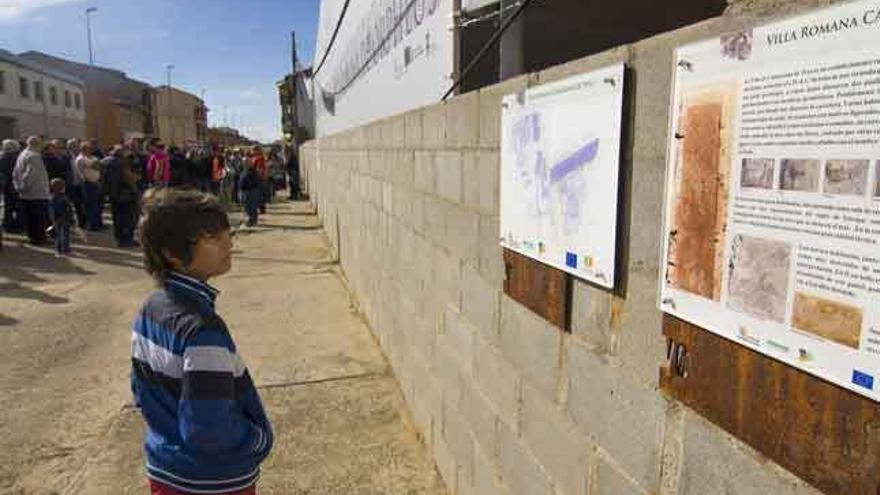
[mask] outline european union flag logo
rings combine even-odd
[[[873,376],[859,371],[854,369],[852,377],[852,383],[860,386],[869,390],[873,390],[873,382],[874,380]]]

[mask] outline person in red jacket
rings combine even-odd
[[[260,213],[266,213],[266,206],[268,199],[268,181],[269,173],[267,164],[261,148],[259,145],[255,145],[252,151],[250,161],[259,173],[260,179],[261,180]]]

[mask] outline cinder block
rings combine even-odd
[[[474,344],[476,330],[464,319],[458,309],[453,305],[447,305],[444,317],[443,331],[438,337],[440,343],[453,351],[456,355],[460,368],[465,379],[468,380],[472,379],[474,367]]]
[[[422,142],[423,138],[422,131],[422,112],[421,108],[406,113],[404,114],[405,136],[405,146],[410,149],[417,149],[422,147]]]
[[[393,148],[402,148],[406,146],[406,118],[407,114],[399,114],[390,118],[388,123],[390,135],[390,140],[388,144]]]
[[[556,400],[558,393],[560,362],[560,331],[543,319],[506,295],[502,295],[500,338],[502,354],[523,374],[525,380],[530,383],[549,399]]]
[[[552,495],[552,485],[550,480],[526,446],[519,441],[514,433],[500,425],[499,430],[499,450],[502,481],[510,490],[513,495]]]
[[[414,151],[402,149],[403,150],[397,150],[391,153],[392,161],[391,168],[389,171],[390,176],[389,180],[397,187],[409,189],[414,187],[414,173],[415,153]]]
[[[519,431],[520,402],[522,382],[520,374],[512,364],[506,360],[492,344],[485,340],[479,338],[475,341],[476,349],[475,372],[476,386],[486,398],[499,419],[505,423],[509,429],[515,432]]]
[[[610,292],[593,287],[579,279],[573,279],[572,306],[572,332],[575,337],[591,346],[599,353],[613,353],[615,336],[611,334],[611,306],[612,296]]]
[[[417,362],[424,363],[425,367],[433,372],[435,360],[436,340],[437,336],[433,326],[417,314],[415,316],[415,325],[411,328],[412,334],[412,346],[409,351],[417,357]]]
[[[632,165],[632,198],[636,201],[631,208],[630,218],[622,218],[621,221],[629,221],[628,233],[630,246],[629,258],[630,264],[630,270],[646,274],[656,279],[659,275],[659,270],[651,271],[658,268],[659,261],[662,251],[662,222],[658,219],[662,211],[665,197],[666,165],[665,159],[649,159],[635,158]],[[638,214],[646,211],[657,212],[657,215]]]
[[[446,132],[447,126],[445,109],[443,104],[436,104],[422,108],[422,146],[426,149],[443,149],[446,145]]]
[[[492,86],[479,89],[479,118],[480,122],[479,141],[479,146],[483,148],[498,149],[500,144],[501,122],[501,109],[502,99],[505,95],[524,90],[528,85],[532,75],[522,75]]]
[[[497,286],[484,279],[480,272],[466,263],[462,268],[462,313],[477,329],[480,335],[494,345],[499,345],[499,327],[500,291]]]
[[[479,211],[480,207],[480,198],[479,163],[480,151],[464,151],[462,157],[462,201],[465,207],[474,211]]]
[[[434,244],[440,246],[445,246],[449,243],[446,238],[446,215],[450,208],[450,204],[436,196],[430,195],[425,195],[423,200],[424,204],[424,233],[426,238]]]
[[[659,378],[658,369],[665,362],[666,342],[662,335],[662,314],[657,307],[656,295],[657,277],[649,275],[654,269],[641,274],[631,270],[629,282],[629,297],[624,301],[619,300],[612,314],[612,327],[619,326],[619,345],[618,356],[623,366],[641,382],[652,388],[657,386]]]
[[[413,417],[420,432],[427,445],[432,445],[434,440],[432,429],[435,421],[438,426],[442,416],[442,397],[439,385],[422,362],[413,358],[411,370],[414,396],[414,400],[410,406],[413,412]]]
[[[462,203],[462,153],[459,151],[447,151],[445,150],[436,152],[434,163],[434,170],[436,179],[436,190],[437,194],[452,203],[457,204]]]
[[[425,235],[425,200],[426,194],[415,191],[411,197],[411,215],[409,223],[415,232]]]
[[[492,215],[499,215],[499,204],[500,170],[500,153],[493,151],[482,151],[479,155],[478,170],[479,168],[480,208],[481,213]]]
[[[446,485],[449,495],[458,495],[458,468],[451,450],[446,442],[439,434],[432,446],[433,456],[438,469]]]
[[[415,160],[414,165],[414,186],[416,190],[426,193],[432,194],[436,192],[436,178],[434,162],[434,157],[435,153],[431,151],[416,151],[414,155]]]
[[[523,388],[522,413],[522,437],[525,442],[553,481],[555,487],[568,495],[586,495],[589,476],[590,460],[593,450],[593,444],[587,437],[576,430],[573,422],[565,411],[526,384]]]
[[[446,246],[451,253],[466,263],[477,266],[479,258],[479,215],[460,206],[447,203],[447,211],[445,215],[445,235],[442,239],[442,244]]]
[[[479,141],[479,96],[477,92],[471,92],[451,98],[443,105],[445,112],[445,120],[447,127],[446,146],[453,148],[476,148]]]
[[[447,400],[444,404],[443,421],[443,435],[459,469],[459,485],[474,485],[474,438],[459,409]]]
[[[461,413],[472,433],[477,444],[477,449],[483,452],[493,460],[497,460],[498,445],[497,440],[497,425],[498,419],[488,400],[478,388],[478,384],[473,380],[464,380],[462,390],[462,400],[460,406]]]
[[[502,484],[500,473],[500,467],[494,462],[492,457],[478,447],[475,451],[475,478],[472,491],[462,491],[462,495],[510,495],[509,489]]]
[[[391,203],[392,207],[392,214],[409,228],[413,228],[411,219],[412,209],[413,193],[405,188],[399,187],[393,187]]]
[[[766,458],[746,445],[731,437],[720,429],[688,410],[685,417],[684,452],[680,490],[681,495],[699,495],[722,492],[740,495],[820,495],[820,492]]]
[[[577,428],[595,440],[598,446],[610,454],[632,478],[648,491],[655,491],[658,485],[661,440],[667,402],[652,388],[644,385],[627,374],[624,368],[611,363],[574,339],[566,341],[568,372],[568,406],[570,415],[575,421]]]
[[[442,304],[440,316],[447,305],[450,305],[460,311],[461,307],[461,285],[462,281],[461,268],[461,263],[459,259],[441,249],[435,249],[433,253],[433,267],[431,283],[429,289],[433,292],[437,299]]]
[[[642,490],[630,479],[613,467],[601,454],[598,458],[596,468],[596,488],[591,495],[648,495],[648,492]]]
[[[480,253],[479,266],[480,272],[484,278],[501,291],[506,276],[503,258],[503,250],[500,244],[499,216],[481,215],[479,221]]]
[[[463,379],[459,362],[454,350],[438,342],[435,351],[435,360],[434,371],[443,393],[444,402],[450,402],[456,406],[460,404],[462,397],[462,389]]]
[[[392,204],[393,196],[392,194],[393,190],[393,184],[386,182],[381,182],[378,184],[381,189],[382,203],[382,207],[385,212],[389,214],[393,214],[393,202]]]

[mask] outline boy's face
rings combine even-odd
[[[204,282],[211,278],[225,274],[231,269],[231,253],[233,246],[231,231],[227,229],[215,234],[202,236],[193,248],[192,262],[187,266],[185,271],[190,275]]]

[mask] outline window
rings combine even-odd
[[[0,71],[0,94],[4,94],[6,93],[5,82],[5,71]]]
[[[36,101],[43,101],[44,99],[43,89],[43,85],[41,81],[33,81],[34,91],[34,97]]]
[[[77,94],[74,94],[75,104],[75,106],[77,110],[81,109],[81,104],[82,106],[81,100],[81,96],[79,93],[75,93]]]
[[[29,81],[23,77],[19,78],[20,93],[20,97],[25,99],[29,98]]]
[[[70,91],[66,90],[65,89],[64,96],[64,101],[65,107],[70,108],[71,106],[71,95]]]
[[[56,87],[54,86],[50,86],[49,90],[50,102],[53,105],[58,105],[58,92]]]

